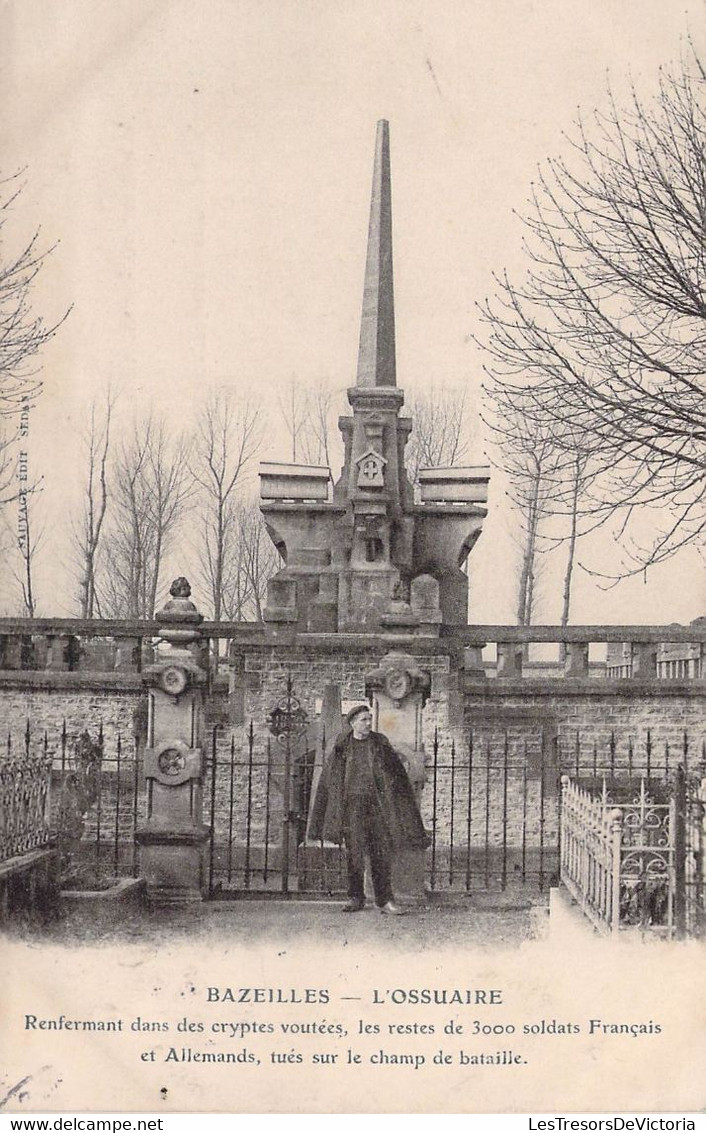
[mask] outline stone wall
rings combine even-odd
[[[24,735],[28,720],[34,742],[39,742],[45,733],[54,751],[59,744],[64,723],[68,742],[72,743],[84,729],[96,736],[102,725],[106,746],[112,750],[119,734],[123,741],[132,741],[144,711],[144,697],[140,677],[134,675],[58,673],[40,672],[0,672],[0,735],[6,738],[9,733],[17,743]]]
[[[520,681],[467,682],[464,691],[464,727],[482,730],[524,726],[535,733],[541,724],[548,734],[556,735],[561,757],[568,763],[577,750],[582,762],[592,761],[595,747],[600,762],[610,762],[612,746],[618,766],[627,767],[632,746],[632,763],[637,766],[646,764],[648,742],[653,762],[676,761],[683,750],[685,731],[688,738],[688,757],[694,762],[703,757],[706,740],[706,681],[561,680]]]
[[[432,692],[430,700],[439,705],[447,701],[450,665],[449,651],[438,641],[416,643],[414,638],[405,639],[403,646],[399,640],[384,637],[359,641],[345,635],[338,635],[322,642],[287,645],[274,643],[243,647],[232,655],[232,707],[234,724],[254,722],[256,729],[266,725],[267,717],[278,699],[286,694],[287,680],[291,677],[293,691],[312,717],[327,685],[338,684],[343,700],[360,700],[365,698],[365,674],[376,666],[387,652],[394,648],[403,649],[432,674]]]

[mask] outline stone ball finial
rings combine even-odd
[[[197,640],[200,636],[196,628],[204,619],[190,598],[191,590],[189,582],[184,576],[180,576],[172,582],[169,592],[170,597],[163,609],[156,612],[155,617],[159,624],[161,636],[167,641],[173,644],[182,644]]]
[[[190,598],[191,594],[191,587],[187,578],[183,576],[178,576],[171,584],[169,592],[173,598]]]

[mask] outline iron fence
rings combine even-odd
[[[673,883],[667,891],[656,871],[655,838],[643,816],[635,827],[650,836],[632,845],[632,875],[623,856],[620,899],[622,922],[661,924],[668,907],[678,934],[704,932],[704,802],[706,798],[703,751],[695,751],[686,732],[677,745],[654,741],[649,731],[639,742],[610,735],[602,744],[586,733],[556,734],[545,724],[502,726],[490,722],[452,737],[436,731],[428,747],[426,785],[421,798],[422,817],[431,837],[424,868],[429,891],[466,893],[519,886],[543,891],[558,878],[560,836],[566,818],[559,783],[565,774],[608,807],[622,809],[624,839],[631,828],[630,808],[668,806],[674,788]],[[308,721],[290,685],[269,722],[267,734],[251,725],[241,734],[214,728],[205,769],[206,821],[210,827],[209,888],[211,895],[265,895],[334,896],[346,891],[345,855],[339,846],[309,841],[305,831],[326,741]],[[74,810],[73,866],[97,879],[138,874],[135,828],[145,815],[141,756],[133,737],[126,741],[117,729],[101,728],[92,733],[69,733],[66,723],[56,730],[39,730],[28,719],[20,729],[7,735],[0,761],[0,861],[61,831],[72,816],[67,800],[80,796]],[[96,755],[91,770],[82,765],[91,751]]]
[[[0,863],[47,845],[51,837],[49,817],[51,776],[51,761],[44,756],[22,751],[12,754],[11,745],[8,754],[0,758]]]
[[[626,805],[641,788],[661,798],[678,767],[697,762],[686,732],[677,745],[666,741],[656,742],[648,730],[641,740],[621,740],[612,732],[602,744],[589,733],[558,734],[545,724],[521,722],[509,728],[490,724],[472,728],[459,738],[435,732],[428,750],[426,783],[421,800],[422,817],[431,839],[425,862],[426,886],[432,892],[467,892],[520,886],[542,892],[558,880],[562,817],[561,776],[569,774],[591,793],[605,792],[618,805]],[[321,763],[322,740],[300,719],[297,729],[287,726],[288,714],[299,706],[290,686],[281,704],[280,725],[265,736],[251,725],[240,735],[213,729],[207,766],[210,894],[332,896],[346,891],[345,859],[340,847],[306,839],[307,819]],[[625,915],[645,916],[646,888],[630,882],[624,865],[622,900]],[[633,864],[641,859],[636,847]]]
[[[674,799],[676,892],[675,925],[677,936],[703,937],[706,933],[706,769],[702,766],[698,771],[690,774],[685,768],[680,767],[675,778]]]
[[[518,731],[492,729],[471,729],[464,741],[444,744],[438,730],[434,735],[425,791],[422,800],[422,814],[432,837],[427,859],[427,883],[430,891],[507,888],[509,884],[534,885],[541,890],[549,883],[556,869],[557,793],[556,753],[542,730],[530,740]]]
[[[616,930],[620,923],[620,893],[621,811],[606,805],[605,799],[598,799],[565,776],[562,783],[562,802],[563,820],[560,851],[560,868],[562,881],[580,907],[583,914],[601,931],[608,932]]]
[[[590,792],[604,792],[618,804],[625,803],[643,788],[662,798],[679,765],[687,768],[697,760],[685,731],[678,745],[665,740],[657,743],[648,729],[641,741],[631,737],[620,740],[612,730],[604,741],[579,731],[559,735],[545,724],[522,721],[510,728],[492,724],[470,729],[464,741],[444,743],[438,731],[434,734],[423,806],[432,837],[427,874],[430,889],[506,889],[515,883],[543,890],[558,880],[562,798],[559,786],[562,776],[569,775]]]
[[[101,727],[97,736],[101,752],[96,797],[86,815],[79,854],[81,866],[98,879],[139,875],[138,847],[135,837],[138,824],[145,814],[145,797],[141,758],[134,740],[125,741],[120,732],[116,733],[107,742]],[[75,757],[60,770],[62,786],[70,778]]]
[[[306,836],[307,818],[317,770],[316,749],[309,746],[306,731],[282,730],[263,739],[258,737],[251,723],[240,743],[233,734],[224,738],[216,727],[212,732],[206,775],[209,801],[207,819],[210,829],[209,856],[209,891],[211,895],[299,895],[324,896],[346,892],[346,874],[341,847],[309,842]],[[295,711],[299,702],[291,697],[290,703]]]
[[[624,781],[610,791],[604,781],[599,795],[564,776],[562,784],[561,879],[584,913],[600,931],[614,932],[621,928],[637,926],[673,936],[676,930],[675,909],[678,894],[676,802],[668,784],[648,783],[645,777],[631,783]]]
[[[133,738],[127,743],[118,731],[105,732],[102,725],[95,731],[69,732],[65,720],[59,729],[37,729],[28,718],[21,729],[7,734],[0,762],[0,861],[10,856],[13,846],[25,849],[53,840],[59,851],[64,879],[70,883],[76,876],[98,883],[115,876],[137,876],[138,864],[135,831],[143,812],[142,763]]]

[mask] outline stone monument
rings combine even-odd
[[[281,634],[283,630],[332,634],[398,632],[438,636],[442,624],[464,624],[467,620],[468,580],[461,568],[481,532],[486,512],[488,468],[426,468],[419,474],[418,501],[405,469],[405,447],[414,423],[401,414],[405,393],[397,386],[393,276],[389,125],[381,120],[377,132],[356,384],[347,391],[352,414],[338,419],[346,450],[341,475],[332,488],[329,468],[269,463],[261,464],[261,510],[269,532],[285,563],[270,583],[264,619],[271,635]]]

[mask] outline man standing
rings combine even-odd
[[[343,912],[357,912],[365,907],[364,877],[365,857],[369,858],[376,905],[383,914],[402,915],[404,911],[394,901],[391,876],[393,851],[405,848],[425,848],[429,843],[410,783],[403,765],[385,735],[372,731],[372,715],[368,704],[360,704],[348,712],[347,718],[351,731],[337,741],[320,779],[309,825],[309,837],[346,844],[349,902],[343,906]]]

